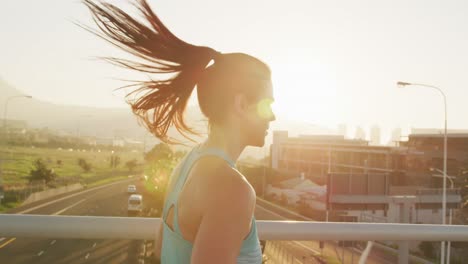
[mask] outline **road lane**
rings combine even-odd
[[[72,239],[51,239],[4,238],[0,243],[4,247],[0,249],[0,263],[32,263],[36,264],[47,263],[136,263],[136,257],[140,243],[139,241],[127,240],[94,240]],[[27,214],[70,215],[111,216],[127,216],[127,201],[128,197],[127,190],[128,181],[89,191],[89,189],[82,193],[76,193],[69,197],[63,197],[54,203],[47,202],[27,209]],[[131,182],[137,185],[138,189],[143,188],[140,181],[134,180]],[[4,246],[10,239],[14,240]]]
[[[90,240],[68,239],[24,239],[4,238],[0,242],[0,263],[129,263],[136,262],[135,256],[139,246],[139,241],[123,240]],[[126,192],[129,181],[94,190],[88,190],[82,193],[76,193],[69,197],[63,197],[54,203],[47,202],[27,209],[27,214],[47,214],[105,216],[126,216],[126,209],[128,196]],[[285,242],[281,244],[299,258],[305,255],[316,254],[320,250],[316,241],[310,242]],[[259,203],[256,209],[256,219],[261,220],[281,220],[285,219],[283,212],[274,211],[274,207]],[[324,251],[325,255],[341,258],[343,251],[327,242]],[[347,263],[357,263],[358,255],[350,250],[345,249],[345,259]],[[294,219],[295,215],[288,215],[288,219]],[[143,188],[139,182],[137,188]],[[370,261],[367,263],[383,263]]]
[[[360,253],[352,248],[345,248],[337,246],[336,243],[330,242],[324,242],[324,249],[320,249],[319,242],[317,241],[282,241],[277,243],[277,249],[280,245],[289,252],[287,253],[300,260],[301,258],[311,259],[311,255],[319,255],[323,253],[324,256],[329,256],[342,262],[343,258],[345,263],[358,263],[360,255]],[[292,212],[287,212],[283,209],[279,211],[276,205],[270,204],[258,199],[255,213],[256,219],[261,220],[300,220],[304,221],[303,216],[301,216]],[[372,264],[389,263],[395,263],[392,261],[378,256],[372,255],[368,258],[366,263]]]

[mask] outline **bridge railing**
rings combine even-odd
[[[468,226],[450,225],[402,224],[378,223],[348,223],[297,221],[267,221],[257,220],[258,235],[261,240],[274,240],[307,241],[318,240],[325,241],[329,240],[340,241],[350,240],[355,241],[369,241],[360,258],[359,263],[365,263],[373,244],[371,241],[399,241],[398,263],[409,263],[409,241],[468,241]],[[82,239],[121,239],[154,240],[161,224],[161,218],[123,217],[72,216],[28,215],[0,214],[0,237],[49,238]]]
[[[293,221],[267,221],[257,220],[258,235],[261,240],[296,240],[300,241],[321,240],[329,240],[342,241],[347,240],[366,241],[468,241],[468,226],[452,225],[406,224],[376,223],[352,223]],[[0,214],[0,237],[56,238],[97,239],[131,239],[154,240],[161,223],[161,218],[125,217],[73,216],[27,215]]]

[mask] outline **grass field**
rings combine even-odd
[[[33,163],[36,159],[40,158],[44,160],[48,168],[54,169],[59,179],[71,178],[84,179],[101,175],[103,176],[107,175],[112,176],[121,174],[125,172],[130,173],[125,165],[126,162],[135,159],[141,164],[143,161],[143,157],[142,153],[136,152],[119,152],[113,153],[110,151],[100,151],[96,150],[92,151],[39,148],[0,146],[0,158],[2,162],[1,166],[2,170],[1,178],[4,185],[9,186],[23,185],[28,183],[28,177],[30,172],[33,168]],[[78,165],[78,159],[84,159],[93,166],[91,171],[87,173]],[[110,157],[117,154],[120,158],[120,164],[113,170],[110,166]]]

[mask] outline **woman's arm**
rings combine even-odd
[[[156,260],[160,260],[161,256],[162,240],[163,220],[161,217],[161,223],[158,231],[156,235],[155,244],[154,252],[155,254]]]
[[[163,210],[162,208],[161,210],[161,223],[156,235],[154,253],[155,251],[155,256],[157,260],[160,260],[161,256],[162,245],[164,220],[163,217]],[[179,175],[180,171],[181,164],[179,163],[175,168],[173,173],[172,173],[166,186],[164,186],[166,189],[166,193],[165,193],[163,202],[162,207],[163,208],[168,197],[168,195],[172,190],[174,183],[174,175]]]

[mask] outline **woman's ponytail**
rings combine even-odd
[[[151,9],[146,0],[137,0],[135,6],[145,19],[144,23],[138,21],[114,5],[97,0],[83,0],[85,5],[90,9],[94,20],[101,32],[90,31],[123,50],[135,56],[144,62],[139,62],[111,57],[106,60],[129,69],[154,74],[161,74],[158,80],[139,81],[132,85],[137,88],[127,96],[127,101],[131,106],[133,111],[150,131],[161,140],[168,143],[175,143],[179,141],[168,136],[168,130],[173,125],[184,137],[189,138],[189,134],[198,134],[185,123],[184,112],[191,94],[209,62],[217,57],[219,53],[208,47],[195,46],[183,41],[170,32]]]

